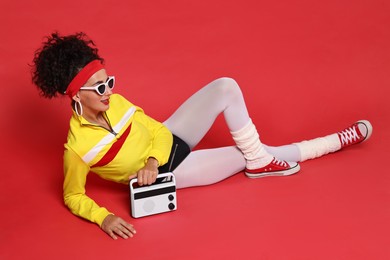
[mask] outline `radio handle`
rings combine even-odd
[[[165,172],[167,173],[158,174],[157,177],[158,179],[162,178],[169,177],[173,178],[173,182],[174,180],[174,174],[171,172]],[[133,178],[130,182],[129,185],[131,190],[133,191],[134,189],[133,184],[139,181],[138,180],[137,178]]]

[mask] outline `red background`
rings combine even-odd
[[[389,241],[390,223],[389,131],[390,3],[382,0],[276,1],[251,0],[167,1],[43,1],[15,1],[1,0],[0,70],[2,83],[1,122],[1,169],[0,259],[333,259],[390,259]],[[301,163],[301,173],[288,177],[251,180],[240,173],[216,185],[178,190],[179,210],[173,213],[138,219],[130,218],[127,187],[89,176],[87,193],[99,203],[134,224],[139,233],[133,239],[113,241],[96,226],[72,215],[62,203],[62,155],[70,113],[69,101],[66,97],[52,100],[41,99],[31,82],[29,65],[44,36],[55,30],[65,34],[84,31],[95,41],[106,61],[108,73],[116,76],[118,92],[145,109],[148,114],[162,121],[190,95],[213,79],[223,76],[235,77],[243,90],[251,116],[256,124],[264,144],[279,145],[326,134],[339,130],[360,119],[369,119],[374,127],[374,134],[368,142],[320,159]],[[198,148],[233,144],[221,117]]]

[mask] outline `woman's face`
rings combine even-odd
[[[77,95],[83,107],[83,114],[93,116],[105,111],[109,109],[109,100],[111,93],[112,95],[112,90],[108,87],[106,87],[106,91],[103,95],[99,95],[95,90],[86,90],[80,89],[78,93],[74,98],[77,102]],[[106,71],[102,69],[93,74],[89,79],[84,86],[88,87],[92,87],[102,83],[106,82],[108,78]]]

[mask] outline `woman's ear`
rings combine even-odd
[[[80,102],[79,92],[77,92],[75,96],[74,95],[72,99],[76,102]]]

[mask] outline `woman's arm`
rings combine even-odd
[[[166,126],[150,117],[144,114],[142,120],[144,121],[146,126],[149,130],[153,138],[152,143],[152,148],[149,154],[147,159],[152,158],[156,159],[158,163],[158,166],[161,166],[168,162],[169,156],[172,148],[173,138],[172,134]]]
[[[114,239],[117,239],[117,235],[125,239],[133,236],[136,232],[133,226],[119,217],[114,215],[105,208],[101,207],[85,194],[85,187],[87,174],[89,173],[89,167],[83,162],[79,156],[75,154],[72,150],[66,148],[64,155],[64,172],[65,176],[63,186],[63,191],[64,201],[72,213],[86,219],[99,225],[103,231],[104,231]]]
[[[98,224],[100,226],[107,215],[111,214],[105,207],[101,207],[85,194],[86,179],[90,169],[88,165],[83,162],[79,156],[69,149],[65,149],[64,156],[64,172],[63,193],[64,201],[72,213],[76,215]]]
[[[171,151],[173,140],[172,134],[167,127],[166,127],[161,123],[148,116],[143,113],[141,113],[137,116],[136,120],[143,124],[148,131],[152,138],[152,148],[147,156],[145,160],[145,166],[140,169],[136,174],[130,176],[129,179],[136,177],[138,178],[138,185],[149,185],[155,182],[158,174],[158,167],[168,162],[169,156]]]

